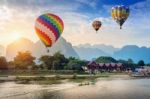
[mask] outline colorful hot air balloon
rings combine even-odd
[[[61,18],[56,15],[49,13],[45,13],[47,14],[40,15],[36,20],[35,25],[35,29],[36,33],[40,39],[44,44],[46,47],[51,47],[58,39],[61,35],[63,31],[64,27],[63,20],[62,22]]]
[[[92,24],[92,25],[96,32],[98,31],[102,24],[101,25],[101,21],[95,20]]]
[[[128,17],[130,12],[129,7],[127,7],[123,5],[119,6],[116,6],[112,7],[112,12],[111,13],[114,20],[120,25],[120,30],[122,27],[122,26]]]

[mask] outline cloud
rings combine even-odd
[[[90,6],[90,7],[95,8],[97,4],[97,0],[75,0],[78,2],[82,4],[84,4]]]
[[[62,36],[68,41],[75,45],[83,44],[87,43],[94,44],[104,44],[113,45],[117,47],[120,47],[127,44],[131,44],[144,45],[150,46],[150,43],[146,43],[150,41],[149,36],[150,38],[150,36],[147,31],[148,30],[150,29],[149,27],[150,23],[148,19],[149,14],[147,10],[146,9],[149,9],[148,5],[144,9],[144,3],[148,4],[149,3],[150,0],[147,0],[147,2],[142,2],[135,4],[131,6],[131,14],[128,19],[125,23],[122,30],[119,29],[119,27],[115,21],[109,16],[106,17],[102,15],[98,15],[97,19],[92,17],[94,17],[93,13],[91,13],[79,11],[80,8],[84,7],[86,7],[82,5],[87,5],[91,7],[95,7],[96,3],[96,0],[95,1],[91,0],[74,0],[72,1],[68,0],[64,0],[64,2],[60,2],[59,0],[46,0],[42,2],[44,0],[12,0],[10,1],[6,0],[2,0],[0,4],[0,16],[1,14],[0,21],[1,21],[0,26],[0,35],[1,43],[7,44],[11,42],[12,42],[11,37],[15,31],[16,32],[21,34],[21,35],[30,39],[37,42],[38,38],[35,33],[34,28],[35,19],[41,14],[47,12],[49,12],[54,13],[58,15],[63,19],[65,26],[65,28]],[[96,33],[91,25],[94,19],[102,20],[102,26],[98,33]],[[104,5],[102,10],[107,10],[109,14],[110,8],[111,6]],[[70,2],[73,2],[73,6]],[[143,12],[144,10],[144,16],[143,14],[142,10]],[[84,13],[89,13],[87,14]]]

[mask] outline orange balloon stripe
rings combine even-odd
[[[45,39],[48,43],[48,44],[52,43],[51,39],[43,32],[38,29],[36,29],[39,35]]]
[[[40,39],[44,42],[46,46],[51,46],[52,45],[52,41],[51,40],[45,33],[41,31],[37,28],[35,27],[37,35],[38,35]]]
[[[50,46],[49,42],[47,42],[45,38],[40,35],[41,34],[37,32],[37,34],[42,42],[47,46]]]
[[[51,30],[53,34],[54,34],[56,39],[58,39],[59,36],[56,30],[52,25],[47,23],[48,22],[43,21],[39,18],[38,20],[37,18],[37,22],[38,22],[46,27]]]
[[[44,36],[42,34],[38,33],[38,35],[41,40],[46,46],[46,47],[50,47],[52,45],[50,41],[49,43],[48,40],[46,40]]]

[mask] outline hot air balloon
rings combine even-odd
[[[127,19],[129,15],[130,12],[129,7],[127,7],[123,5],[119,6],[116,6],[112,7],[112,12],[111,13],[114,20],[120,25],[120,30],[122,27],[122,26]]]
[[[36,34],[37,34],[39,38],[43,43],[46,47],[47,49],[47,47],[51,47],[58,39],[61,35],[63,31],[64,27],[64,26],[63,22],[59,16],[49,13],[45,13],[47,14],[43,14],[39,16],[36,20],[35,24],[35,28]],[[48,52],[49,52],[48,48],[47,51]]]
[[[102,24],[101,25],[101,21],[97,20],[95,20],[92,24],[92,25],[96,32],[98,31]]]

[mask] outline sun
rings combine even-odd
[[[18,33],[13,33],[12,35],[12,39],[15,40],[19,39],[20,37],[21,39],[21,35]]]

